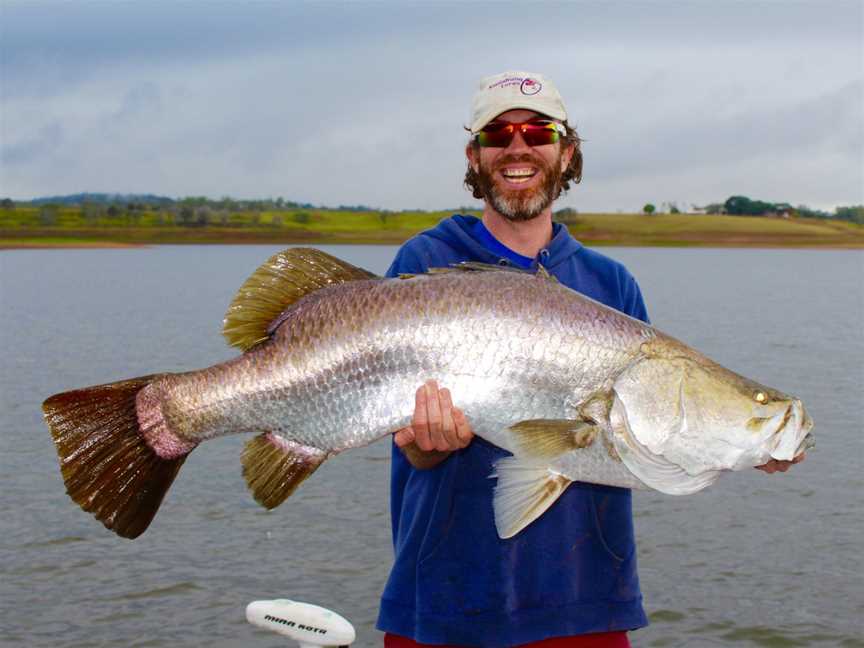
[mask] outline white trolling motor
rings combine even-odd
[[[252,601],[246,608],[246,618],[249,623],[291,638],[299,643],[299,648],[337,647],[346,648],[356,639],[355,630],[351,623],[337,613],[316,605],[284,599]]]

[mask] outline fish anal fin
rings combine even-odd
[[[496,527],[499,537],[504,539],[513,537],[539,517],[555,502],[572,481],[550,470],[546,466],[522,461],[514,457],[506,457],[495,464],[495,476],[498,480],[495,490],[493,503]]]
[[[353,281],[375,279],[376,275],[321,251],[311,248],[290,248],[272,256],[245,281],[230,304],[223,322],[223,335],[230,345],[245,351],[269,339],[269,327],[284,310],[304,296],[327,286]]]
[[[297,487],[321,465],[328,455],[324,451],[288,441],[271,433],[263,433],[248,441],[241,456],[244,478],[256,501],[267,509],[272,509],[278,506],[293,493]]]
[[[569,451],[588,447],[592,444],[601,430],[592,420],[580,419],[534,419],[519,422],[513,425],[509,429],[516,441],[516,454],[522,456],[547,459],[556,457]]]

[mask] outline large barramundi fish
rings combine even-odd
[[[498,535],[510,538],[542,514],[573,480],[686,495],[707,487],[724,472],[761,465],[772,459],[792,460],[810,446],[812,422],[799,400],[739,376],[658,330],[564,287],[542,270],[534,274],[475,264],[386,280],[315,249],[294,248],[271,257],[244,284],[228,309],[223,331],[230,344],[244,350],[238,358],[197,371],[158,374],[57,394],[42,406],[57,448],[67,491],[74,501],[120,536],[135,538],[147,528],[185,458],[200,442],[229,433],[255,433],[242,454],[243,473],[257,501],[269,509],[277,506],[329,456],[375,441],[410,423],[416,387],[431,377],[449,388],[478,435],[513,454],[496,462],[494,506]]]

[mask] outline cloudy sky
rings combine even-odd
[[[277,198],[330,205],[361,204],[391,209],[439,209],[476,204],[462,185],[469,102],[479,77],[507,70],[539,71],[556,81],[584,143],[585,179],[558,202],[585,211],[638,210],[646,202],[708,203],[736,194],[829,209],[864,201],[864,2],[839,0],[747,2],[713,0],[602,2],[231,2],[227,1],[53,2],[0,0],[0,135],[2,139],[0,195],[21,199],[85,191]]]

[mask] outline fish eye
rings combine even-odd
[[[767,403],[769,399],[767,394],[762,391],[756,391],[753,396],[754,400],[761,404]]]

